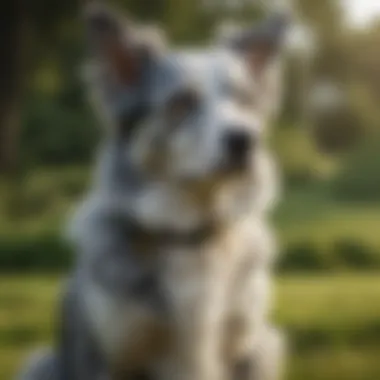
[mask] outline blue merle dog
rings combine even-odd
[[[232,30],[206,49],[173,51],[167,47],[161,34],[153,28],[139,26],[100,4],[87,5],[85,13],[88,40],[93,59],[88,71],[96,106],[107,127],[92,191],[84,202],[71,226],[75,245],[79,253],[76,268],[64,292],[56,350],[34,358],[21,375],[21,380],[117,380],[133,378],[176,380],[219,380],[237,378],[252,380],[274,380],[279,378],[283,351],[280,336],[268,323],[270,300],[270,276],[275,246],[265,218],[276,196],[276,174],[266,143],[267,129],[279,102],[279,63],[287,24],[283,17],[276,16],[247,30]]]

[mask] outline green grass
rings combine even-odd
[[[281,277],[277,282],[277,299],[275,311],[275,318],[288,333],[292,353],[288,362],[289,372],[288,380],[376,380],[380,378],[380,276],[374,275],[353,275],[309,277],[303,276]],[[50,341],[54,327],[54,311],[59,291],[59,280],[55,277],[2,276],[0,280],[0,380],[10,379],[22,360],[32,347],[45,344]]]
[[[325,183],[318,184],[311,184],[294,189],[289,189],[284,193],[281,201],[275,212],[274,219],[280,235],[283,240],[287,242],[292,242],[300,239],[323,242],[333,240],[337,237],[348,237],[366,242],[370,245],[380,249],[380,236],[377,232],[380,221],[380,202],[364,203],[341,202],[332,198]]]
[[[314,253],[318,256],[327,268],[337,268],[344,269],[347,265],[347,257],[355,250],[356,261],[367,261],[366,269],[380,268],[380,235],[377,230],[380,223],[380,203],[376,202],[368,203],[358,203],[338,201],[332,197],[326,184],[318,184],[311,184],[287,190],[275,212],[273,219],[282,252],[293,251],[298,247],[302,249],[309,257]],[[355,265],[355,260],[351,264],[351,269],[360,269],[360,265]]]
[[[304,277],[300,276],[280,278],[277,282],[277,316],[283,322],[298,326],[303,325],[308,326],[312,325],[325,327],[330,326],[336,328],[344,326],[351,327],[358,325],[365,325],[380,316],[380,275],[343,275]],[[345,319],[341,321],[344,314]]]
[[[18,237],[29,236],[35,236],[59,230],[65,224],[65,219],[69,217],[73,207],[87,188],[89,181],[89,169],[81,167],[66,167],[61,168],[55,168],[35,170],[11,181],[0,180],[0,226],[1,236],[14,236]]]

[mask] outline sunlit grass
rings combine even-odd
[[[372,275],[364,274],[360,276],[345,275],[298,277],[284,277],[279,279],[277,283],[277,315],[285,323],[299,326],[303,325],[308,326],[312,324],[322,326],[353,327],[357,325],[364,325],[376,319],[380,322],[380,277],[377,273]]]

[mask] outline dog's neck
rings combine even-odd
[[[157,250],[162,250],[166,248],[183,247],[183,246],[196,248],[208,241],[218,234],[220,230],[225,226],[218,221],[209,221],[187,229],[178,229],[171,227],[151,228],[130,217],[119,222],[124,228],[125,234],[128,238],[129,243],[133,252],[139,253],[142,258],[157,254]]]
[[[254,209],[250,203],[249,186],[227,186],[209,194],[187,191],[167,183],[159,183],[155,184],[151,183],[141,189],[130,197],[126,196],[119,200],[115,208],[120,210],[120,205],[124,215],[134,221],[140,228],[153,233],[162,230],[181,235],[196,233],[204,228],[208,229],[210,225],[217,225],[221,226],[230,224],[253,213]]]

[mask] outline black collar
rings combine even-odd
[[[91,274],[95,280],[105,289],[120,297],[129,296],[137,289],[143,288],[145,293],[143,294],[146,299],[147,295],[154,298],[156,293],[150,294],[156,287],[156,283],[151,283],[152,278],[155,282],[157,271],[156,265],[157,265],[160,255],[165,248],[180,247],[197,248],[205,242],[217,234],[219,229],[217,223],[206,223],[196,228],[185,232],[181,232],[169,229],[154,230],[142,225],[132,218],[113,215],[108,221],[112,223],[112,228],[114,228],[117,234],[121,234],[121,238],[125,240],[125,249],[130,251],[125,254],[123,248],[115,251],[111,249],[105,255],[101,254],[97,260],[94,260]],[[112,271],[108,270],[109,265],[111,265]],[[115,262],[117,269],[115,273]],[[147,283],[149,286],[146,290]]]
[[[130,217],[129,219],[124,221],[123,226],[125,232],[128,236],[128,240],[135,243],[148,246],[154,251],[154,247],[183,246],[196,246],[201,244],[216,234],[218,230],[218,225],[214,222],[206,222],[196,227],[186,231],[180,231],[175,229],[165,228],[153,229],[143,225]]]

